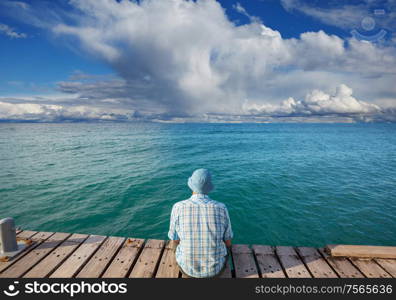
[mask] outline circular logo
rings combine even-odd
[[[16,290],[16,288],[15,284],[16,284],[20,283],[18,281],[14,281],[14,284],[10,284],[8,287],[8,290],[5,290],[3,291],[5,295],[10,296],[15,296],[19,294],[19,290]]]
[[[371,17],[364,17],[361,22],[361,26],[364,30],[369,31],[373,30],[375,26],[375,20]]]
[[[377,33],[372,31],[376,28],[376,22],[374,18],[370,16],[367,16],[362,19],[360,23],[360,27],[355,29],[351,30],[351,33],[353,37],[359,40],[369,41],[372,42],[377,42],[383,40],[387,33],[383,28],[379,29]],[[375,10],[373,15],[378,16],[385,15],[385,11],[383,10]]]

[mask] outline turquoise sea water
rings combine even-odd
[[[108,124],[77,123],[71,124],[4,124],[0,125],[0,217],[13,216],[23,228],[45,231],[61,231],[149,238],[166,238],[171,207],[176,201],[188,198],[190,194],[186,182],[193,169],[205,167],[212,171],[215,188],[211,197],[227,204],[229,210],[236,242],[278,245],[291,245],[320,246],[331,243],[396,245],[396,124],[145,124],[112,123]]]

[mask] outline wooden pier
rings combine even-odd
[[[135,278],[179,278],[183,277],[176,263],[174,254],[173,243],[164,240],[131,238],[56,232],[39,232],[27,230],[21,230],[16,233],[18,238],[31,239],[31,243],[28,248],[12,259],[0,261],[0,277],[17,278],[114,278],[124,277]],[[232,246],[230,259],[222,278],[314,278],[362,278],[366,277],[375,278],[387,278],[396,277],[396,259],[382,258],[337,257],[329,255],[323,248],[253,245],[252,246],[237,244]]]

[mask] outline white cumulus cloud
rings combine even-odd
[[[13,121],[36,121],[40,122],[73,121],[78,121],[82,120],[87,121],[92,120],[103,121],[107,121],[111,120],[114,121],[131,120],[133,117],[133,112],[119,109],[110,109],[87,106],[80,105],[72,106],[55,105],[31,103],[12,103],[0,101],[0,120]]]
[[[249,23],[241,25],[233,23],[219,3],[214,0],[148,0],[134,1],[88,0],[82,1],[70,0],[71,10],[67,15],[58,9],[44,15],[32,5],[24,9],[41,21],[40,25],[55,34],[59,41],[69,42],[71,46],[83,51],[114,69],[117,78],[106,80],[67,80],[58,83],[57,90],[75,97],[62,106],[80,105],[137,112],[142,115],[167,119],[178,118],[206,119],[210,116],[229,116],[230,119],[251,113],[254,118],[256,111],[273,111],[275,118],[278,110],[287,114],[318,115],[373,114],[379,105],[373,104],[379,99],[396,99],[396,88],[393,83],[396,79],[396,50],[392,45],[378,45],[350,38],[346,39],[322,31],[302,33],[298,38],[283,38],[280,32],[265,25],[265,21],[252,16],[239,3],[234,6],[237,11],[249,17]],[[329,91],[339,85],[338,91],[333,95],[319,91]],[[260,109],[246,109],[246,103]],[[354,88],[354,97],[351,91],[349,87]]]
[[[261,105],[245,103],[244,108],[247,112],[255,114],[266,114],[272,116],[285,116],[289,115],[296,116],[308,116],[312,115],[316,116],[321,115],[359,115],[376,114],[381,112],[381,108],[377,105],[358,100],[352,96],[352,89],[342,83],[341,85],[336,88],[336,92],[333,94],[326,93],[320,90],[314,90],[308,93],[304,100],[296,100],[291,97],[284,101],[279,105]]]

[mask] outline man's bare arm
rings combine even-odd
[[[226,239],[225,244],[227,247],[228,248],[232,247],[231,246],[231,240],[227,240]]]

